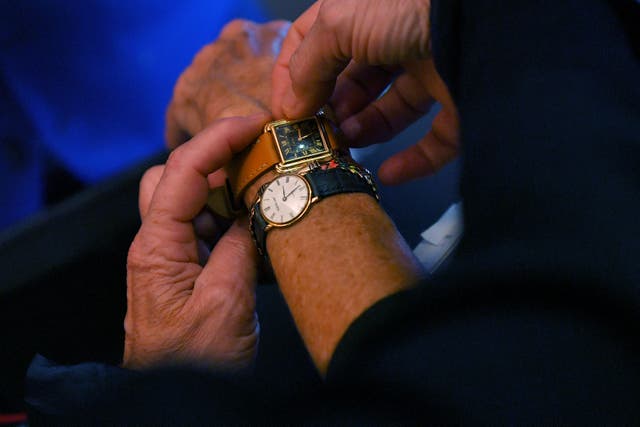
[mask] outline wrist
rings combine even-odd
[[[276,279],[306,346],[318,370],[324,375],[336,347],[347,329],[357,317],[378,301],[390,295],[413,286],[425,276],[423,270],[389,218],[375,199],[361,192],[333,196],[320,201],[301,222],[291,227],[272,230],[267,241],[267,249]]]

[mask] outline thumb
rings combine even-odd
[[[141,220],[145,218],[148,212],[150,204],[156,189],[164,171],[164,165],[158,165],[152,167],[145,172],[140,182],[139,191],[139,209]]]
[[[245,217],[235,221],[229,229],[220,239],[212,251],[208,261],[201,275],[203,279],[209,277],[213,280],[204,280],[205,283],[215,283],[217,287],[226,284],[232,286],[238,283],[245,283],[255,285],[257,274],[257,251],[250,234],[248,221]]]

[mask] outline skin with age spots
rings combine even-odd
[[[274,273],[298,329],[319,372],[324,374],[338,342],[353,320],[380,299],[412,286],[424,276],[421,267],[391,221],[374,198],[366,194],[352,193],[335,195],[316,202],[303,218],[290,227],[274,229],[268,233],[267,246]],[[275,61],[273,46],[279,45],[288,26],[281,22],[263,26],[237,20],[226,28],[218,41],[203,49],[180,79],[167,115],[167,138],[170,146],[176,146],[217,118],[266,111],[262,124],[270,119],[266,106],[272,94],[267,82]],[[247,340],[238,340],[238,353],[232,350],[234,332],[228,325],[251,325],[243,322],[217,322],[218,315],[226,313],[236,319],[254,319],[254,302],[250,299],[251,280],[223,286],[211,275],[196,281],[222,301],[233,301],[228,293],[244,295],[242,304],[220,305],[230,310],[221,310],[209,320],[207,316],[182,318],[152,340],[141,340],[153,326],[153,304],[142,317],[146,322],[135,322],[137,307],[144,306],[141,302],[163,304],[150,293],[135,292],[135,278],[143,271],[165,271],[163,263],[145,259],[146,254],[157,253],[161,248],[153,249],[162,239],[153,238],[152,225],[144,226],[145,221],[130,254],[131,264],[125,364],[132,367],[151,366],[169,360],[207,360],[223,365],[247,361],[253,347],[240,346]],[[223,238],[236,243],[223,249],[218,242],[207,262],[218,267],[215,277],[230,278],[255,270],[255,246],[247,246],[248,230],[233,226]],[[153,196],[141,195],[141,200],[167,199],[171,193],[184,197],[194,191],[184,185],[173,188],[161,179],[156,188],[152,183],[144,186]],[[165,224],[156,232],[182,239],[178,230],[193,232],[192,221],[205,204],[203,199],[193,205],[192,216],[182,218],[180,224]],[[184,146],[213,149],[221,144],[219,132],[206,132]],[[260,186],[275,179],[275,172],[268,172],[250,185],[244,196],[246,205],[251,207]],[[180,170],[188,170],[198,158],[173,157],[172,175],[180,176]],[[202,182],[211,186],[222,182],[221,170],[200,170]],[[173,254],[172,259],[198,260],[193,251],[188,254]],[[205,333],[189,333],[197,326],[209,328]],[[190,297],[191,304],[202,304],[195,292]],[[211,337],[227,337],[221,352],[220,343]],[[153,224],[154,215],[148,214],[146,224]],[[204,272],[193,266],[190,275]],[[240,268],[236,260],[242,260],[247,264]],[[180,336],[188,345],[180,347]],[[218,164],[223,160],[210,158]]]

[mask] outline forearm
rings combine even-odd
[[[281,289],[310,352],[319,369],[324,372],[336,345],[351,322],[376,301],[416,282],[421,274],[419,265],[388,217],[372,197],[364,194],[342,194],[329,197],[314,204],[304,218],[289,228],[270,230],[267,239],[268,252]],[[168,130],[170,145],[178,144],[183,136],[196,134],[206,124],[229,115],[247,115],[266,110],[271,94],[271,86],[265,83],[274,65],[275,54],[289,25],[281,21],[260,25],[235,20],[224,28],[219,40],[202,50],[178,82],[168,116]],[[261,185],[272,180],[276,173],[270,172],[258,179],[245,193],[245,204],[251,206]]]
[[[291,227],[271,230],[268,234],[267,249],[279,285],[306,346],[318,370],[324,374],[337,344],[353,320],[380,299],[411,286],[417,282],[422,275],[421,267],[397,229],[375,199],[365,194],[353,193],[331,196],[315,204],[303,219]],[[260,184],[271,179],[269,175],[259,180],[250,190],[246,200],[251,200]]]

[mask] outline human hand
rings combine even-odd
[[[255,312],[256,251],[246,225],[238,221],[221,237],[204,266],[199,263],[197,235],[193,223],[205,206],[209,190],[218,170],[257,136],[268,116],[263,114],[246,118],[231,118],[218,121],[172,152],[163,170],[153,169],[146,174],[141,183],[140,206],[142,225],[129,250],[127,268],[127,294],[128,306],[125,322],[125,345],[123,366],[134,369],[156,366],[165,363],[189,363],[228,369],[241,368],[252,362],[256,350],[259,328]]]
[[[329,100],[334,109],[341,128],[351,146],[358,147],[388,140],[429,111],[436,100],[443,106],[433,121],[431,130],[413,146],[390,157],[380,166],[379,177],[383,183],[395,184],[432,173],[456,156],[458,144],[458,117],[453,101],[430,56],[429,27],[429,0],[404,0],[394,2],[392,6],[385,0],[319,0],[293,23],[284,41],[272,75],[272,110],[275,117],[302,117],[313,113]]]
[[[175,85],[173,97],[167,111],[166,137],[168,146],[174,148],[190,138],[216,119],[227,117],[247,115],[270,111],[271,86],[270,77],[277,53],[289,26],[287,21],[275,21],[264,24],[256,24],[250,21],[234,20],[225,26],[217,40],[201,49],[189,67],[182,74]]]

